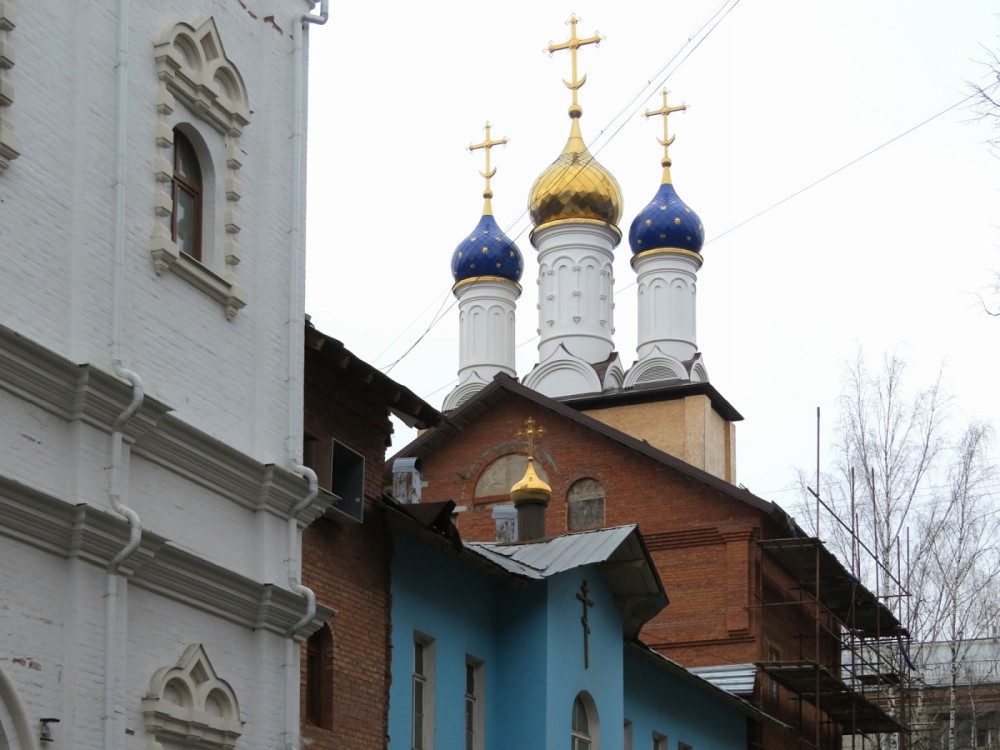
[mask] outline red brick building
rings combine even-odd
[[[395,415],[411,426],[426,428],[438,423],[440,414],[409,391],[352,354],[342,343],[307,325],[305,332],[305,460],[317,473],[322,489],[338,495],[335,507],[303,531],[303,583],[314,591],[318,602],[335,610],[336,614],[307,644],[302,662],[303,744],[318,750],[380,750],[386,746],[389,676],[389,549],[383,513],[375,501],[381,491],[383,463],[393,430],[389,415]]]
[[[457,506],[457,525],[464,540],[495,539],[500,527],[493,510],[509,504],[510,487],[524,475],[528,444],[519,434],[530,417],[544,431],[534,444],[535,468],[553,490],[545,521],[546,534],[637,522],[669,595],[671,604],[644,627],[640,637],[647,645],[688,667],[726,666],[751,670],[753,703],[795,729],[788,733],[774,727],[757,727],[752,745],[765,748],[840,747],[842,734],[888,731],[895,723],[841,681],[840,659],[846,632],[862,638],[894,636],[899,626],[890,612],[856,582],[816,540],[808,539],[783,509],[733,484],[733,423],[740,417],[708,383],[686,384],[559,402],[501,376],[450,414],[442,425],[421,435],[394,458],[420,459],[423,502],[452,500]]]

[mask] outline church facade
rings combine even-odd
[[[528,506],[546,506],[552,489],[536,475],[530,460],[525,474],[509,493],[518,510],[520,529],[517,542],[483,543],[461,541],[451,522],[454,503],[386,504],[393,540],[392,655],[389,748],[435,748],[453,750],[514,746],[571,747],[580,750],[599,747],[710,748],[741,750],[748,746],[750,719],[786,729],[760,711],[649,649],[637,638],[644,621],[669,603],[641,535],[634,525],[601,528],[543,538],[526,534]]]
[[[645,623],[640,638],[656,652],[721,682],[794,730],[790,733],[763,721],[748,740],[753,747],[794,748],[805,742],[815,747],[839,748],[843,735],[897,732],[901,725],[865,697],[866,686],[843,682],[840,651],[848,640],[895,638],[904,635],[890,610],[850,576],[817,539],[809,538],[782,509],[736,485],[735,423],[743,419],[712,385],[696,337],[696,276],[703,262],[704,227],[695,211],[679,197],[672,178],[670,115],[684,106],[671,106],[664,90],[661,107],[645,114],[663,118],[663,177],[651,201],[632,219],[627,236],[638,296],[638,347],[631,365],[614,349],[613,256],[623,237],[621,190],[613,175],[590,154],[583,136],[577,53],[599,37],[580,38],[574,17],[568,41],[548,47],[572,57],[570,132],[564,149],[536,180],[527,197],[538,266],[538,358],[518,382],[512,343],[504,334],[516,313],[523,263],[517,247],[498,231],[487,242],[474,231],[452,255],[453,291],[459,299],[462,351],[458,384],[443,402],[447,420],[401,449],[394,461],[421,465],[422,502],[452,502],[462,539],[483,542],[511,538],[510,524],[539,524],[546,538],[624,524],[637,524],[672,603]],[[545,428],[532,459],[539,476],[552,487],[552,498],[542,518],[514,519],[508,492],[523,474],[532,447],[517,432],[529,418]],[[505,293],[503,306],[467,305],[465,301],[498,296]],[[468,341],[491,343],[476,350],[465,347]],[[485,218],[491,219],[487,181]]]
[[[331,614],[300,581],[301,529],[322,513],[331,499],[319,493],[302,456],[305,99],[309,32],[326,21],[326,8],[304,0],[256,2],[116,0],[56,4],[6,0],[0,3],[0,239],[6,267],[0,277],[0,492],[0,747],[22,750],[41,748],[295,748],[299,746],[299,647]]]

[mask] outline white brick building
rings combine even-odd
[[[305,105],[309,29],[327,15],[308,0],[89,0],[52,3],[0,0],[0,359],[0,750],[36,748],[295,748],[299,741],[299,643],[329,616],[298,583],[300,528],[324,510],[301,470]]]

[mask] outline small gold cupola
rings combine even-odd
[[[513,503],[517,510],[518,541],[531,541],[545,537],[545,511],[552,494],[550,486],[539,477],[534,467],[534,441],[544,433],[544,428],[537,426],[535,420],[529,417],[523,430],[517,432],[518,437],[526,439],[528,446],[528,462],[524,477],[512,486],[510,494]]]
[[[571,128],[569,138],[561,154],[535,181],[529,196],[529,211],[535,228],[556,222],[567,221],[592,221],[616,226],[622,214],[623,198],[621,189],[615,177],[591,155],[582,137],[579,121],[583,113],[576,94],[586,81],[587,76],[577,77],[577,50],[582,46],[599,43],[602,38],[598,35],[583,39],[577,38],[576,27],[579,20],[574,14],[567,23],[572,27],[568,42],[549,45],[546,50],[550,55],[556,51],[569,50],[571,55],[571,81],[562,81],[572,92],[572,103],[569,109]]]

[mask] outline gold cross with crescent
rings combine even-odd
[[[490,185],[490,179],[496,174],[496,168],[491,169],[490,162],[490,151],[492,147],[499,145],[504,145],[508,143],[508,139],[506,137],[496,140],[491,140],[490,134],[491,130],[491,123],[487,121],[484,127],[486,135],[483,142],[476,144],[470,144],[467,149],[471,152],[481,149],[485,151],[486,172],[480,171],[480,175],[485,179],[485,187],[483,195],[488,204],[493,195]],[[487,213],[491,207],[487,204]]]
[[[540,426],[536,426],[536,423],[532,416],[525,421],[525,428],[517,432],[517,438],[527,439],[528,445],[528,456],[534,458],[534,442],[536,438],[540,438],[544,433],[544,428]]]
[[[578,116],[582,113],[582,109],[578,103],[577,92],[585,83],[587,79],[586,74],[581,78],[577,78],[577,51],[580,47],[591,44],[598,44],[604,39],[596,31],[593,37],[582,39],[577,37],[576,28],[580,19],[573,14],[566,23],[572,27],[569,40],[563,43],[557,44],[550,43],[546,49],[550,56],[556,51],[567,49],[571,52],[571,65],[572,81],[563,81],[564,85],[572,91],[572,104],[570,108],[570,116]]]
[[[668,118],[671,113],[688,109],[687,103],[672,107],[668,106],[668,91],[665,87],[662,91],[663,103],[663,108],[656,110],[646,110],[644,114],[646,118],[663,115],[663,123],[664,135],[663,139],[657,138],[658,142],[664,146],[664,156],[661,164],[666,171],[672,164],[668,151],[669,147],[674,141],[675,136],[669,136],[668,129]]]

